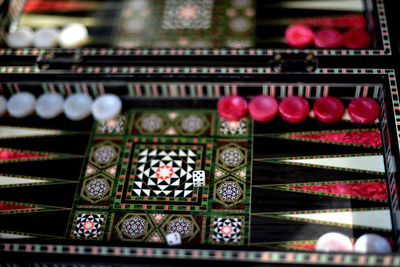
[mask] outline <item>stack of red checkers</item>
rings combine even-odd
[[[263,122],[272,121],[278,113],[278,103],[277,101],[273,96],[260,95],[255,97],[249,102],[249,108],[248,106],[250,116],[256,121]]]
[[[224,119],[230,121],[237,121],[241,119],[246,115],[247,111],[247,104],[246,100],[242,97],[238,96],[229,96],[221,98],[218,102],[217,107],[217,108],[219,115]]]
[[[309,113],[309,104],[307,100],[305,98],[297,96],[291,96],[282,100],[279,105],[279,111],[281,118],[290,123],[298,123],[304,120],[308,117]]]
[[[370,98],[364,97],[358,97],[360,98],[353,99],[350,103],[348,107],[348,112],[351,119],[354,123],[363,124],[368,124],[372,123],[379,117],[379,113],[380,109],[378,103],[377,105],[376,101]]]
[[[344,114],[345,110],[345,108],[343,104],[338,98],[330,96],[326,96],[328,97],[323,97],[319,99],[314,103],[313,110],[316,119],[324,123],[333,123],[337,122],[341,120]]]
[[[294,25],[292,25],[287,28],[285,32],[285,39],[288,45],[293,48],[304,48],[308,46],[313,43],[314,38],[314,34],[312,29],[309,27],[304,25],[298,24]]]
[[[314,45],[318,48],[329,49],[333,49],[338,48],[342,45],[343,37],[341,32],[336,29],[332,28],[325,28],[317,31],[314,36]]]
[[[345,32],[345,33],[343,37],[343,43],[344,47],[351,49],[358,49],[367,48],[371,42],[371,38],[369,33],[365,30],[361,29],[352,29]]]
[[[274,97],[265,95],[260,95],[253,98],[248,105],[245,99],[239,96],[231,96],[225,97],[219,100],[217,107],[219,115],[224,119],[230,121],[237,121],[243,118],[246,114],[248,109],[250,115],[255,121],[262,122],[267,122],[273,120],[279,112],[282,119],[290,123],[298,123],[308,118],[310,107],[308,102],[305,98],[297,96],[291,96],[282,100],[280,104]],[[379,116],[380,108],[376,101],[371,98],[363,97],[359,97],[351,101],[348,108],[349,116],[354,123],[363,124],[369,124],[374,122]],[[319,98],[314,104],[313,111],[316,119],[324,123],[334,123],[341,120],[346,109],[340,99],[330,96]]]

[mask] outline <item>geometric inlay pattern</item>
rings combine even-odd
[[[209,125],[208,120],[204,115],[200,114],[189,114],[178,118],[177,123],[177,127],[179,131],[182,135],[199,135],[201,134],[209,128]]]
[[[120,150],[118,145],[114,143],[109,141],[105,141],[97,144],[93,147],[91,151],[91,155],[90,159],[93,164],[100,168],[108,167],[109,166],[116,163],[118,159]]]
[[[111,196],[111,189],[113,185],[113,180],[109,178],[102,174],[100,174],[83,181],[82,187],[81,196],[89,202],[94,204],[107,199]]]
[[[92,181],[87,185],[86,189],[91,197],[96,198],[100,198],[102,197],[110,190],[108,186],[104,180],[97,179]]]
[[[163,225],[163,231],[166,235],[172,233],[179,233],[182,239],[186,241],[190,241],[191,240],[200,232],[200,228],[193,216],[187,215],[171,215],[166,221]]]
[[[177,0],[166,0],[164,14],[161,27],[164,29],[208,29],[211,25],[211,21],[213,4],[213,0],[189,0],[185,1]]]
[[[163,114],[147,114],[143,115],[137,120],[136,125],[140,132],[146,134],[157,134],[161,133],[166,126],[167,124],[167,120]]]
[[[72,238],[93,239],[99,239],[102,237],[103,233],[103,229],[105,225],[105,216],[104,214],[82,213],[78,213],[77,216],[74,229]]]
[[[121,134],[125,130],[125,126],[126,118],[124,115],[121,115],[117,117],[103,122],[99,122],[99,123],[97,127],[97,132],[101,134]]]
[[[238,185],[234,182],[224,182],[218,189],[218,195],[221,196],[222,200],[227,201],[233,201],[237,200],[240,194],[241,194],[241,190]]]
[[[229,121],[221,119],[220,118],[219,127],[219,134],[222,136],[244,136],[248,134],[248,120],[247,118],[243,118],[238,121]]]
[[[148,217],[144,214],[126,214],[116,225],[116,229],[120,236],[122,240],[135,240],[139,241],[143,239],[144,236],[148,233],[150,225],[149,222]]]
[[[169,233],[178,233],[183,237],[189,236],[192,232],[193,230],[192,223],[188,221],[183,218],[178,218],[174,220],[170,222],[169,223]]]
[[[193,192],[192,173],[196,166],[196,153],[190,149],[168,150],[150,149],[144,149],[139,151],[138,165],[135,176],[136,177],[133,189],[133,195],[140,196],[169,196],[173,191],[173,197],[186,197]]]
[[[235,169],[238,167],[243,166],[246,162],[247,152],[242,147],[235,143],[230,143],[226,145],[217,149],[217,162],[221,165],[229,169]]]
[[[224,206],[228,208],[232,207],[242,202],[245,198],[246,186],[243,182],[233,178],[234,177],[230,176],[228,178],[221,180],[215,183],[214,188],[214,200],[215,200]]]
[[[213,227],[212,240],[217,243],[236,243],[240,242],[242,238],[241,236],[242,222],[240,218],[224,218],[216,217],[213,222]]]
[[[131,121],[130,132],[133,134],[139,133],[143,135],[164,135],[171,136],[175,135],[180,136],[209,136],[213,134],[214,123],[215,114],[208,112],[199,112],[195,113],[189,112],[165,112],[161,112],[140,112],[133,114]]]
[[[247,158],[248,152],[246,148],[248,144],[247,142],[239,141],[236,136],[235,139],[218,139],[218,148],[216,149],[215,172],[215,177],[213,189],[213,197],[214,201],[213,210],[217,211],[226,212],[233,208],[238,212],[245,212],[246,203],[249,203],[249,198],[245,203],[247,192],[246,170],[249,166],[246,166],[249,162]]]
[[[67,232],[69,239],[78,239],[107,240],[113,242],[127,241],[132,242],[165,243],[168,233],[179,233],[183,243],[203,244],[214,243],[241,245],[248,239],[249,224],[244,224],[250,217],[250,189],[251,179],[246,179],[246,172],[251,170],[251,161],[248,157],[251,150],[252,121],[247,118],[241,121],[237,130],[232,129],[222,138],[217,129],[220,121],[215,110],[159,110],[140,109],[127,111],[124,116],[105,122],[97,122],[91,135],[87,156],[72,209],[70,223]],[[193,181],[193,171],[205,171],[205,186],[195,187]],[[221,236],[216,241],[212,239],[214,228],[213,221],[217,216],[225,219],[220,224]],[[182,87],[169,86],[167,90],[184,90]],[[230,226],[233,231],[227,231]]]

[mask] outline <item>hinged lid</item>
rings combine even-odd
[[[214,0],[182,2],[176,0],[154,1],[130,0],[91,2],[83,2],[78,6],[62,6],[65,10],[55,9],[54,5],[36,5],[42,0],[7,0],[1,6],[8,11],[1,21],[3,32],[3,46],[0,50],[0,56],[25,58],[26,63],[32,62],[34,57],[52,52],[59,54],[75,54],[76,49],[48,48],[7,48],[7,34],[27,25],[35,30],[45,26],[53,26],[59,29],[70,23],[80,22],[89,29],[90,42],[78,49],[83,61],[93,65],[116,64],[123,61],[139,65],[143,62],[154,65],[184,65],[195,60],[199,64],[207,64],[211,62],[218,64],[239,64],[248,63],[260,65],[266,64],[276,53],[287,54],[312,53],[326,64],[347,61],[351,64],[363,57],[392,55],[392,49],[389,38],[387,18],[387,8],[384,4],[384,0],[362,0],[340,1],[334,4],[330,1],[280,1],[276,0],[266,1],[249,0],[213,1]],[[336,47],[321,47],[321,43],[290,47],[285,39],[285,31],[289,25],[305,25],[313,31],[314,36],[318,34],[319,30],[329,28],[338,30],[342,36],[355,29],[361,29],[371,38],[368,45],[353,40],[350,45],[345,42]],[[372,64],[371,60],[364,60],[362,64]],[[240,58],[246,57],[246,63]]]

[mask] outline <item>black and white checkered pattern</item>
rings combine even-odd
[[[241,229],[242,223],[240,218],[215,218],[214,222],[213,223],[213,241],[216,242],[223,242],[227,243],[234,242],[239,242],[241,239]],[[231,231],[224,232],[224,229],[227,229]]]
[[[189,149],[166,150],[150,149],[144,149],[139,154],[138,161],[133,188],[133,195],[138,196],[161,196],[186,197],[193,193],[192,172],[196,166],[196,153]],[[170,166],[173,170],[173,174],[170,178],[162,180],[157,177],[157,170],[162,166]]]
[[[73,234],[75,237],[86,238],[97,238],[101,236],[102,232],[102,227],[104,223],[104,219],[105,219],[103,214],[87,214],[81,213],[80,215],[79,213],[77,220]]]

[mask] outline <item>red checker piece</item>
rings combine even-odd
[[[323,97],[317,100],[314,104],[313,109],[316,119],[324,123],[333,123],[337,122],[341,120],[344,114],[345,110],[345,108],[343,104],[338,98],[330,96],[326,96],[328,97]]]
[[[371,41],[371,37],[367,30],[361,29],[352,29],[345,32],[343,38],[343,43],[344,47],[351,49],[357,49],[368,48],[369,45]]]
[[[291,96],[282,100],[279,105],[279,111],[281,118],[290,123],[296,123],[300,122],[304,120],[308,117],[310,108],[308,102],[305,98],[297,96]]]
[[[308,46],[313,43],[314,38],[314,34],[311,28],[307,26],[299,24],[295,24],[288,27],[285,32],[285,39],[288,45],[293,48],[304,48]]]
[[[250,101],[249,106],[249,113],[252,118],[256,121],[262,122],[266,122],[271,120],[275,118],[275,117],[278,113],[278,106],[279,106],[277,101],[274,97],[270,96],[262,95],[260,95],[255,97]]]
[[[246,115],[247,111],[247,103],[245,99],[243,97],[239,96],[229,96],[221,98],[218,102],[217,107],[217,108],[219,115],[224,119],[230,121],[237,121],[241,119]]]
[[[317,48],[332,49],[338,48],[340,47],[342,43],[343,37],[342,33],[336,29],[332,28],[325,28],[317,31],[314,36],[314,44]]]
[[[348,111],[351,119],[354,123],[363,124],[368,124],[372,123],[379,117],[379,113],[380,109],[378,103],[374,100],[372,98],[364,97],[358,97],[360,98],[353,99],[350,103],[348,107]]]

